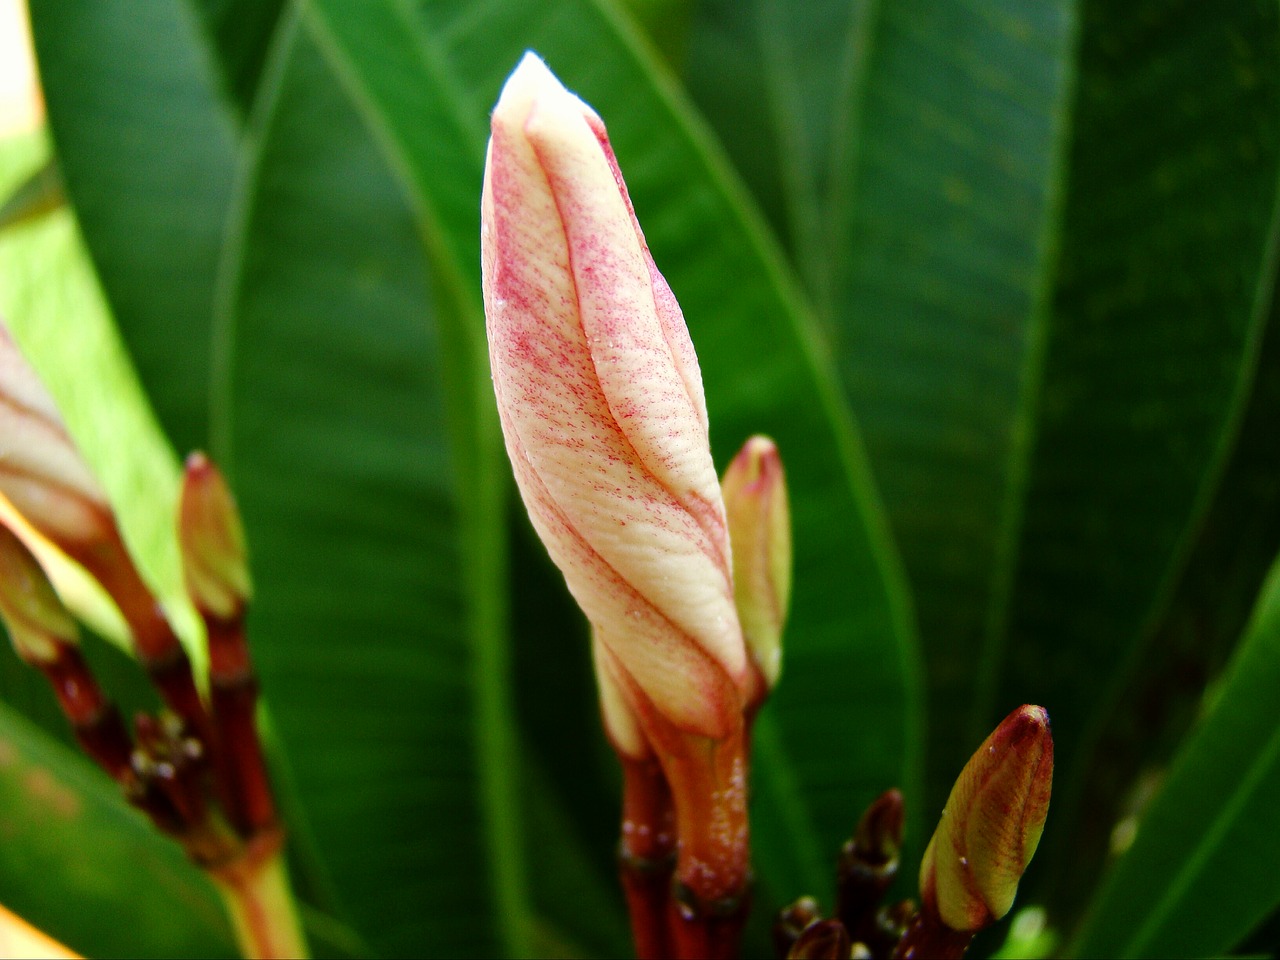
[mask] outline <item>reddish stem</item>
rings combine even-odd
[[[74,645],[58,642],[55,659],[37,664],[49,681],[61,708],[71,724],[78,742],[90,757],[115,780],[123,783],[130,775],[131,741],[117,708],[106,699],[78,649]]]
[[[668,924],[668,903],[676,850],[674,809],[668,783],[656,758],[636,760],[620,754],[624,771],[623,823],[619,854],[619,870],[628,906],[636,953],[639,960],[664,960],[674,955]]]
[[[667,729],[651,737],[662,753],[662,760],[675,804],[679,848],[676,872],[678,883],[672,933],[679,958],[726,958],[736,956],[749,905],[750,880],[747,809],[746,724],[740,724],[726,739],[714,740]]]
[[[270,828],[276,822],[276,809],[256,724],[257,681],[253,674],[243,629],[243,619],[223,620],[206,613],[204,618],[209,640],[212,719],[219,748],[217,752],[220,779],[225,782],[228,815],[242,835],[248,837]]]
[[[139,659],[166,705],[176,714],[205,742],[210,742],[209,720],[195,684],[189,660],[160,605],[140,576],[117,532],[113,529],[108,538],[88,549],[71,551],[73,558],[82,564],[102,585],[115,602],[131,631]]]
[[[958,960],[962,958],[973,937],[973,933],[956,931],[946,926],[936,912],[925,905],[920,910],[893,952],[892,960]]]

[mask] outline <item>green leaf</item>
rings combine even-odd
[[[70,210],[63,209],[0,237],[0,273],[7,281],[0,289],[0,311],[19,346],[49,390],[82,454],[104,487],[138,568],[166,607],[197,668],[204,663],[201,628],[183,588],[174,523],[179,477],[177,461],[158,425],[104,303]],[[99,633],[127,649],[126,632],[115,609],[99,590],[63,597],[81,618]]]
[[[831,378],[816,356],[809,318],[775,248],[685,104],[607,8],[584,2],[518,3],[482,8],[460,3],[425,6],[416,21],[400,3],[369,4],[356,11],[341,3],[317,0],[312,5],[337,56],[430,215],[429,247],[450,251],[467,298],[479,295],[476,184],[480,183],[485,114],[523,50],[531,46],[604,116],[655,258],[682,303],[702,364],[717,459],[724,463],[751,432],[775,435],[787,466],[796,530],[796,590],[783,679],[772,708],[784,748],[758,765],[786,764],[786,781],[799,785],[804,802],[791,822],[803,835],[767,846],[790,856],[797,847],[834,853],[867,801],[891,784],[914,789],[920,721],[910,618],[890,545],[865,470],[854,429],[834,397]],[[807,887],[827,886],[826,872],[803,863],[761,864],[763,870],[805,877]],[[756,819],[760,830],[785,829],[768,817]],[[517,642],[537,642],[537,630],[527,630]],[[756,782],[774,782],[766,770]]]
[[[997,719],[984,709],[973,724],[975,679],[1000,667],[982,660],[985,638],[1009,589],[1009,567],[1015,558],[1025,459],[1033,435],[1038,371],[1051,283],[1072,77],[1074,3],[1067,0],[1030,5],[1011,0],[971,0],[950,4],[898,0],[880,3],[851,26],[850,49],[857,51],[842,98],[848,113],[835,116],[829,192],[831,219],[827,244],[831,281],[823,299],[844,384],[867,439],[868,452],[912,581],[928,668],[931,718],[929,810],[939,809],[957,772]]]
[[[997,712],[1020,702],[1040,702],[1053,716],[1061,776],[1038,864],[1048,877],[1077,855],[1073,839],[1077,817],[1091,815],[1083,792],[1098,731],[1130,678],[1165,651],[1145,645],[1170,599],[1233,448],[1250,395],[1273,290],[1277,235],[1277,181],[1280,165],[1280,14],[1274,3],[1203,4],[1150,0],[1140,4],[1088,6],[1081,24],[1079,88],[1058,274],[1039,392],[1036,442],[1028,466],[1023,532],[1003,643],[991,645],[990,663],[1008,658],[986,707]]]
[[[939,810],[955,775],[986,732],[970,725],[975,683],[993,608],[1003,601],[1016,546],[1021,474],[1034,418],[1034,383],[1049,296],[1073,71],[1073,1],[1028,5],[1011,0],[965,0],[947,5],[918,0],[791,4],[754,0],[704,5],[689,73],[694,95],[710,111],[718,133],[766,207],[783,204],[792,254],[814,296],[912,582],[928,670],[930,784],[926,797],[909,797],[909,805]],[[751,111],[727,112],[722,101],[758,85]],[[777,146],[773,169],[767,167],[769,144]]]
[[[219,62],[189,0],[134,0],[105,4],[37,0],[30,5],[31,22],[52,132],[67,190],[124,340],[169,437],[182,452],[207,444],[210,338],[215,275],[234,171],[240,131],[234,107],[221,99]]]
[[[1280,687],[1280,567],[1277,563],[1268,578],[1244,640],[1219,690],[1213,691],[1211,711],[1178,756],[1160,792],[1140,824],[1135,842],[1101,888],[1094,909],[1072,950],[1074,956],[1179,957],[1225,955],[1280,903],[1280,876],[1273,867],[1280,855],[1280,833],[1275,828],[1275,812],[1280,806],[1280,702],[1274,694]]]
[[[230,468],[244,512],[257,586],[250,627],[256,657],[307,822],[344,910],[377,952],[473,956],[516,950],[523,904],[490,877],[518,868],[520,849],[510,840],[519,811],[515,798],[486,795],[516,756],[500,738],[512,727],[504,710],[505,669],[493,649],[501,640],[502,510],[484,511],[489,484],[474,481],[451,447],[448,402],[442,393],[441,296],[427,269],[416,216],[369,131],[305,33],[289,25],[272,55],[255,119],[256,151],[240,188],[238,216],[228,253],[220,344],[219,456]]]
[[[154,831],[144,817],[124,804],[114,783],[0,703],[0,902],[84,956],[176,957],[181,956],[231,957],[237,955],[216,891],[173,842]]]
[[[1242,635],[1271,563],[1280,551],[1280,444],[1274,443],[1275,425],[1280,419],[1280,304],[1273,303],[1260,354],[1255,384],[1232,457],[1223,475],[1173,599],[1141,662],[1114,704],[1093,745],[1081,809],[1088,812],[1071,831],[1072,856],[1056,868],[1056,907],[1070,909],[1086,902],[1095,891],[1097,875],[1106,858],[1115,824],[1124,817],[1135,771],[1163,772],[1198,715],[1206,683],[1216,678]]]
[[[260,81],[274,32],[281,19],[286,0],[188,0],[202,21],[206,36],[205,43],[213,48],[220,71],[223,96],[235,106],[242,120],[248,119]]]
[[[50,156],[13,189],[0,206],[0,232],[31,221],[64,206],[66,200],[60,171],[55,158]]]

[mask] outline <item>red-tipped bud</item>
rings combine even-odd
[[[1053,747],[1048,714],[1039,706],[1022,706],[1008,715],[971,758],[957,780],[922,861],[919,885],[925,909],[934,912],[950,929],[964,933],[976,931],[1003,917],[1012,905],[1021,878],[1034,853],[1042,833],[1049,806],[1053,765]]]
[[[20,539],[6,527],[0,525],[0,613],[16,651],[23,660],[36,665],[51,665],[58,659],[60,646],[76,644],[78,639],[78,629],[35,557]]]
[[[204,615],[230,621],[240,617],[252,591],[246,556],[244,532],[234,499],[220,472],[204,454],[196,452],[187,459],[179,504],[178,533],[182,556],[184,578],[188,593],[197,609]]]
[[[866,867],[880,868],[896,861],[901,847],[905,821],[905,805],[901,792],[896,789],[890,789],[881,795],[867,808],[857,827],[853,838],[843,852],[843,858]]]
[[[735,600],[748,652],[770,690],[776,684],[781,671],[782,636],[789,607],[792,577],[792,550],[790,512],[783,466],[775,443],[765,436],[751,437],[728,467],[721,485],[727,514],[732,550]]]

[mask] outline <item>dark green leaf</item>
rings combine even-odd
[[[156,832],[141,815],[125,806],[114,783],[4,706],[0,709],[0,902],[85,956],[186,957],[233,957],[236,953],[217,893],[199,871],[186,861],[179,847]]]
[[[1135,771],[1153,772],[1165,769],[1195,719],[1206,684],[1216,678],[1242,633],[1272,560],[1280,551],[1280,454],[1275,426],[1280,420],[1280,326],[1274,301],[1253,390],[1231,461],[1218,488],[1170,607],[1143,656],[1141,668],[1132,674],[1093,746],[1081,806],[1085,813],[1071,831],[1072,856],[1057,867],[1057,906],[1068,909],[1088,901],[1124,804],[1129,801]]]
[[[206,34],[205,46],[211,46],[220,67],[223,96],[233,104],[243,119],[247,119],[252,107],[273,35],[285,6],[285,0],[188,0],[203,23]]]
[[[1280,808],[1280,700],[1274,694],[1280,687],[1280,565],[1275,566],[1263,590],[1246,637],[1219,689],[1210,694],[1209,714],[1179,754],[1160,793],[1139,825],[1135,842],[1105,883],[1072,953],[1077,956],[1148,957],[1194,957],[1226,954],[1280,903],[1280,874],[1273,868],[1280,856],[1280,831],[1275,830],[1275,811]]]
[[[503,741],[504,671],[485,650],[499,640],[502,511],[477,512],[486,485],[459,486],[466,475],[449,449],[437,308],[415,217],[369,131],[305,33],[290,30],[272,57],[256,122],[257,151],[241,189],[220,347],[225,358],[220,426],[251,540],[258,593],[250,624],[263,678],[301,803],[342,905],[375,950],[392,954],[487,955],[509,949],[524,906],[492,874],[519,867],[519,848],[495,846],[515,833],[490,819],[519,817],[515,798],[487,796],[495,777],[514,765]],[[482,568],[472,553],[479,544],[489,551]]]
[[[1035,395],[1052,265],[1072,71],[1074,2],[1066,0],[1030,5],[1013,0],[972,0],[949,4],[902,0],[876,5],[849,70],[848,115],[833,120],[844,135],[834,145],[831,191],[832,233],[832,284],[825,300],[844,383],[867,438],[869,454],[912,579],[928,666],[931,717],[929,810],[939,809],[954,777],[988,730],[971,726],[975,677],[999,667],[981,660],[990,618],[1004,598],[1016,546],[1025,456],[1034,431]]]
[[[1008,665],[985,707],[997,712],[1024,701],[1043,703],[1054,719],[1060,785],[1038,862],[1047,875],[1077,856],[1073,838],[1094,739],[1129,677],[1164,651],[1143,645],[1163,613],[1221,477],[1248,401],[1269,309],[1275,266],[1277,176],[1280,167],[1280,12],[1274,3],[1202,4],[1185,0],[1147,0],[1121,7],[1101,2],[1085,7],[1070,186],[1064,213],[1060,266],[1041,377],[1036,440],[1028,471],[1024,527],[1003,647]],[[1000,646],[991,646],[990,663],[998,663]]]
[[[218,62],[188,0],[131,0],[108,4],[36,0],[29,7],[52,133],[66,185],[103,287],[140,375],[169,437],[183,451],[206,444],[211,322],[215,274],[235,165],[239,129],[233,108],[220,97]]]

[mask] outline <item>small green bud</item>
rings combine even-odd
[[[244,532],[233,497],[220,472],[203,453],[194,453],[188,458],[185,468],[179,506],[178,532],[182,555],[184,578],[188,592],[199,611],[229,621],[240,617],[252,591],[246,556]]]
[[[36,665],[51,664],[57,660],[59,645],[77,644],[78,634],[76,623],[64,606],[36,558],[21,540],[6,527],[0,525],[0,613],[16,651],[23,660]]]
[[[782,463],[775,443],[765,436],[752,436],[728,467],[721,485],[727,514],[733,562],[735,601],[749,654],[771,690],[781,673],[782,637],[790,600],[792,573],[792,549],[789,505]]]

